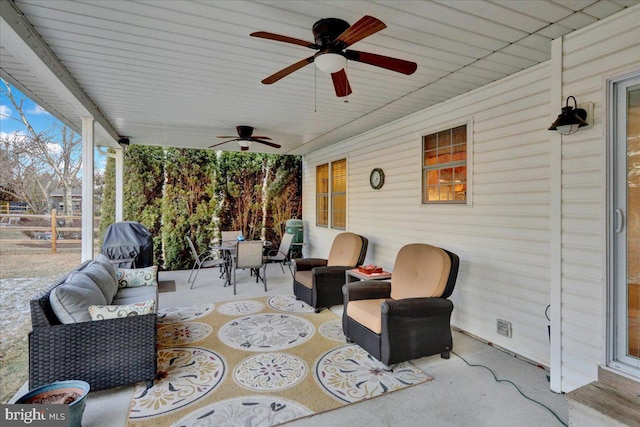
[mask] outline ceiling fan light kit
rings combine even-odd
[[[332,74],[337,72],[345,68],[347,61],[347,59],[339,53],[327,52],[324,53],[320,52],[315,58],[314,62],[317,68],[321,71],[325,73]]]
[[[310,49],[319,50],[313,55],[303,59],[273,74],[262,80],[262,84],[272,84],[311,63],[315,62],[317,68],[324,72],[331,74],[335,92],[338,97],[343,97],[351,94],[351,89],[345,70],[347,60],[355,61],[408,75],[413,74],[417,68],[416,63],[396,58],[346,49],[359,41],[386,28],[385,24],[377,18],[370,16],[365,16],[350,26],[346,21],[336,18],[327,18],[317,21],[312,27],[315,43],[277,34],[261,31],[250,33],[251,36],[261,38],[298,45]]]

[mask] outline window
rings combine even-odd
[[[347,186],[346,181],[346,159],[331,162],[331,174],[332,178],[331,185],[331,204],[332,222],[331,227],[338,229],[346,229],[346,190]]]
[[[423,136],[423,158],[422,179],[423,183],[422,204],[430,204],[449,203],[466,204],[467,200],[467,124]]]
[[[327,164],[317,166],[316,171],[316,225],[328,227],[329,198],[328,196],[329,190],[329,165]]]
[[[346,229],[346,212],[347,166],[346,159],[342,159],[326,164],[316,166],[316,225],[338,229]],[[328,222],[330,217],[331,223]]]

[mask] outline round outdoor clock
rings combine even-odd
[[[379,168],[375,168],[371,171],[370,178],[370,184],[373,189],[380,189],[384,184],[384,177],[385,179],[384,172]]]

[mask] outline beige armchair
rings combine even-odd
[[[345,282],[345,270],[355,268],[363,263],[366,255],[368,240],[362,236],[352,233],[346,232],[337,235],[333,242],[327,259],[314,258],[294,259],[294,274],[293,287],[296,298],[301,300],[315,308],[316,312],[334,305],[342,304],[343,298],[341,289]]]
[[[416,358],[440,353],[442,358],[448,359],[453,345],[450,324],[453,303],[447,299],[453,291],[459,267],[459,259],[457,255],[444,249],[426,244],[410,244],[401,248],[396,258],[391,281],[365,281],[346,284],[343,288],[344,298],[343,331],[349,342],[355,342],[387,366]]]

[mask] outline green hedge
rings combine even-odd
[[[284,231],[286,220],[301,215],[301,157],[272,155],[256,153],[222,152],[203,150],[132,145],[127,148],[124,155],[124,220],[142,222],[154,235],[154,260],[163,270],[189,269],[194,262],[185,237],[190,235],[199,252],[205,251],[211,240],[217,239],[216,229],[241,229],[247,238],[265,238],[278,245]],[[105,172],[104,202],[102,206],[101,236],[114,219],[115,180],[115,162],[109,157]]]
[[[214,236],[213,222],[217,204],[214,194],[213,180],[217,162],[215,152],[204,150],[171,148],[166,150],[166,181],[164,195],[162,203],[162,214],[163,222],[162,233],[165,255],[165,268],[171,270],[191,268],[193,261],[185,236],[190,236],[199,252],[205,250]]]

